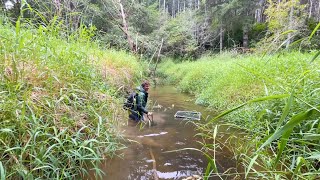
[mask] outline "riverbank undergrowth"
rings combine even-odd
[[[59,22],[54,22],[50,25],[33,27],[19,20],[15,27],[0,19],[0,110],[0,179],[74,179],[87,174],[89,170],[95,171],[97,175],[101,175],[99,164],[103,158],[113,155],[115,151],[123,147],[118,141],[121,137],[117,127],[121,122],[123,113],[120,109],[122,105],[119,96],[119,90],[133,83],[132,80],[139,78],[144,65],[139,63],[135,57],[125,52],[109,50],[99,47],[97,43],[90,41],[91,30],[82,26],[71,36],[60,38]]]
[[[224,117],[225,121],[230,122],[243,131],[247,132],[244,138],[246,142],[232,140],[234,157],[245,170],[245,177],[256,178],[289,179],[294,178],[307,179],[319,177],[320,133],[320,113],[319,109],[320,91],[320,76],[319,61],[310,62],[316,53],[286,52],[268,56],[249,55],[237,56],[227,53],[213,57],[204,57],[197,61],[179,63],[175,63],[171,60],[166,60],[159,66],[159,74],[167,78],[170,83],[175,83],[182,91],[194,94],[196,98],[196,103],[206,105],[210,108],[222,113],[219,117]],[[201,126],[201,134],[213,142],[212,134],[216,126],[217,117]],[[207,144],[206,147],[215,146],[214,144]]]

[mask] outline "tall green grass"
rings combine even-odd
[[[139,63],[135,57],[124,52],[102,49],[97,43],[90,41],[90,29],[82,27],[71,36],[60,38],[59,22],[52,22],[48,25],[34,27],[29,24],[17,22],[15,27],[0,19],[0,30],[0,174],[0,179],[74,179],[87,175],[89,170],[95,170],[97,177],[103,173],[99,168],[99,163],[105,158],[112,156],[116,150],[123,147],[118,141],[121,137],[117,127],[122,121],[121,109],[122,103],[118,97],[120,89],[131,84],[133,79],[139,79],[144,65]]]
[[[226,53],[216,57],[205,57],[195,62],[173,63],[170,59],[160,66],[160,72],[183,91],[195,94],[197,103],[206,105],[222,113],[215,118],[207,122],[200,128],[204,137],[210,140],[216,139],[210,135],[216,126],[216,120],[222,117],[246,133],[243,140],[234,140],[235,136],[230,138],[231,150],[240,166],[245,170],[243,177],[250,178],[285,179],[313,179],[319,176],[320,128],[320,113],[319,109],[320,97],[320,63],[316,60],[311,62],[316,53],[287,52],[261,58],[257,55],[235,56]],[[215,146],[207,143],[206,147]]]

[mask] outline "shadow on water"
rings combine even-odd
[[[187,150],[165,153],[167,151],[172,151],[187,148],[201,148],[201,145],[196,141],[201,140],[195,137],[196,132],[193,124],[188,121],[174,118],[174,114],[178,111],[197,111],[202,113],[202,118],[210,117],[210,113],[203,107],[194,104],[193,97],[179,92],[171,86],[159,87],[150,90],[149,97],[153,105],[155,126],[140,128],[137,125],[130,123],[123,128],[126,138],[131,140],[126,143],[127,148],[121,151],[122,156],[105,161],[101,167],[105,174],[103,179],[112,180],[117,180],[134,179],[138,180],[159,179],[181,179],[195,175],[203,175],[207,166],[207,159],[198,151]],[[218,153],[216,159],[219,171],[223,172],[227,169],[234,167],[236,164],[229,160],[230,154]]]

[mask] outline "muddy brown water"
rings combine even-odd
[[[142,128],[133,123],[129,122],[127,126],[123,127],[124,136],[131,140],[126,143],[127,148],[121,151],[119,156],[104,162],[101,168],[104,173],[103,179],[110,180],[137,180],[162,179],[181,179],[196,175],[202,176],[207,166],[207,160],[200,152],[191,150],[180,150],[184,148],[201,148],[201,145],[196,141],[200,141],[199,137],[195,137],[196,132],[195,127],[189,120],[175,119],[174,114],[178,111],[197,111],[202,113],[202,120],[211,117],[210,112],[204,107],[194,104],[194,97],[186,94],[180,93],[173,87],[168,86],[151,88],[149,94],[149,99],[153,107],[155,126]],[[226,152],[221,152],[217,154],[216,160],[221,173],[235,165],[230,158],[230,154]],[[211,179],[221,179],[212,177]],[[175,152],[167,152],[169,151],[177,151]]]

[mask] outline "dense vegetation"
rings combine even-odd
[[[149,75],[159,74],[170,82],[174,82],[183,91],[196,95],[196,103],[205,105],[222,114],[198,127],[206,142],[203,151],[208,151],[208,155],[218,147],[217,135],[218,125],[214,122],[222,117],[232,125],[246,132],[244,139],[251,142],[244,144],[236,138],[230,137],[228,141],[219,144],[233,143],[234,156],[245,171],[244,177],[275,179],[287,178],[312,179],[319,177],[319,116],[319,53],[320,2],[316,0],[251,0],[61,0],[0,0],[0,97],[0,179],[71,178],[86,174],[89,169],[95,170],[97,175],[101,174],[98,164],[106,156],[111,156],[118,149],[122,147],[118,142],[119,137],[117,126],[122,115],[119,92],[125,90],[144,75],[144,70],[150,67]],[[207,169],[206,175],[218,175],[213,156]]]
[[[269,49],[288,48],[295,41],[310,34],[320,20],[320,8],[318,0],[295,0],[283,1],[261,0],[144,0],[69,0],[62,1],[22,0],[17,1],[9,0],[2,0],[2,4],[7,4],[1,7],[14,24],[20,15],[34,24],[48,25],[53,21],[57,21],[69,31],[61,33],[66,36],[84,25],[96,29],[95,36],[100,42],[106,46],[118,49],[127,49],[145,58],[156,58],[157,51],[161,51],[161,56],[169,56],[178,59],[191,58],[196,59],[204,54],[231,49],[241,52],[248,52],[265,50],[265,46],[273,45]],[[305,49],[314,48],[319,48],[319,35],[311,41],[302,41],[301,47]]]
[[[85,175],[89,169],[96,171],[97,175],[101,173],[98,167],[100,161],[105,157],[111,156],[122,146],[119,142],[120,135],[117,129],[122,119],[121,103],[118,90],[124,85],[132,84],[132,79],[138,78],[143,66],[137,62],[135,57],[124,52],[101,49],[95,42],[88,42],[90,29],[81,29],[67,40],[60,38],[54,28],[41,26],[33,28],[28,24],[17,23],[16,28],[1,20],[0,25],[0,79],[0,99],[0,179],[34,179],[38,178],[73,179],[81,175]]]
[[[319,89],[320,85],[319,61],[311,62],[315,53],[286,52],[277,55],[261,57],[262,56],[250,55],[233,57],[229,52],[215,57],[205,57],[194,62],[175,63],[169,59],[159,67],[161,74],[167,77],[169,81],[174,82],[183,91],[195,94],[197,103],[207,105],[216,110],[224,112],[214,119],[207,122],[203,125],[199,125],[203,136],[207,139],[205,147],[223,147],[229,143],[233,145],[228,145],[240,166],[246,170],[247,176],[251,177],[272,179],[283,178],[312,179],[319,177],[320,127],[320,109],[319,105],[320,93]],[[223,116],[227,122],[248,133],[243,138],[250,141],[242,142],[237,135],[231,137],[225,142],[213,144],[215,138],[214,133],[216,126],[220,126],[226,122],[215,123],[218,118]],[[215,149],[209,148],[209,152]]]

